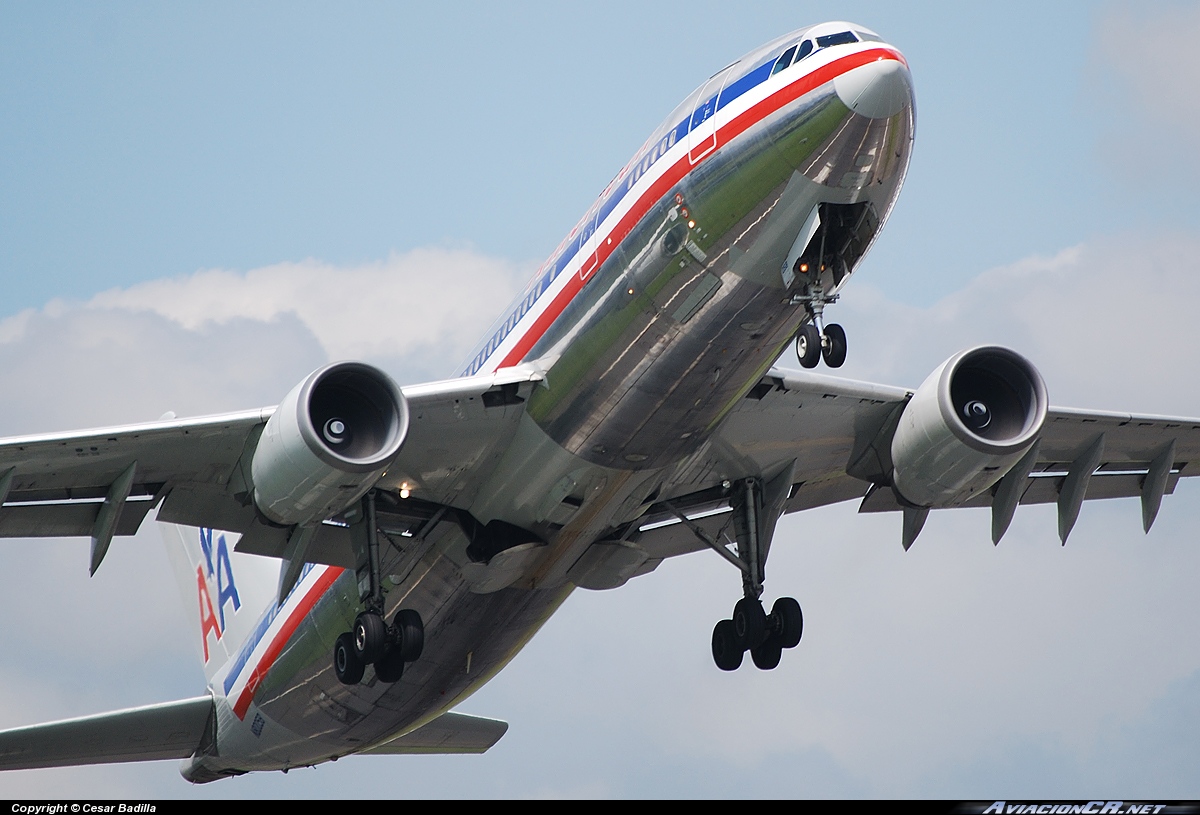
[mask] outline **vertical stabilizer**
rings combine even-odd
[[[191,622],[190,637],[203,664],[206,678],[210,682],[252,633],[267,607],[274,604],[280,565],[276,559],[236,553],[233,548],[240,536],[235,533],[162,523],[163,536],[181,593],[185,614]]]

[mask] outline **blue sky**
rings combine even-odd
[[[417,9],[381,4],[5,4],[0,7],[0,269],[7,291],[0,313],[0,431],[15,433],[268,405],[328,358],[364,357],[408,383],[449,374],[527,273],[548,254],[661,118],[707,76],[754,46],[808,22],[844,18],[872,27],[906,53],[917,85],[917,137],[910,175],[890,224],[835,310],[851,336],[847,376],[913,385],[955,350],[982,341],[1006,342],[1040,365],[1055,403],[1196,415],[1200,407],[1189,329],[1200,291],[1192,276],[1200,239],[1197,202],[1200,73],[1188,56],[1200,25],[1194,6],[1180,4],[1022,3],[975,7],[959,3],[702,3],[578,6],[444,3]],[[0,775],[5,795],[290,796],[554,796],[1200,797],[1200,646],[1194,634],[1200,493],[1185,484],[1144,540],[1135,502],[1086,507],[1068,547],[1058,547],[1052,510],[1023,510],[1001,548],[988,542],[986,513],[936,513],[911,553],[899,550],[899,521],[836,507],[784,520],[768,592],[800,597],[809,624],[804,643],[773,674],[719,674],[709,663],[707,636],[737,594],[736,577],[717,557],[684,557],[614,593],[577,593],[513,664],[463,708],[512,721],[510,734],[486,757],[360,760],[190,789],[169,764]],[[0,727],[192,695],[201,689],[175,592],[151,529],[117,544],[98,577],[86,580],[86,541],[8,543],[0,594],[0,664]]]
[[[5,301],[9,313],[56,297],[81,298],[113,286],[216,267],[242,270],[305,257],[343,265],[427,245],[467,246],[515,261],[537,261],[547,254],[660,118],[703,78],[746,50],[809,20],[837,16],[870,24],[902,47],[916,75],[920,135],[906,195],[869,274],[883,289],[916,303],[958,286],[971,272],[1153,218],[1192,227],[1198,213],[1187,195],[1169,192],[1155,216],[1121,204],[1131,193],[1101,161],[1098,143],[1105,129],[1120,126],[1094,29],[1110,8],[1094,3],[922,4],[920,13],[891,3],[760,3],[733,11],[727,4],[697,2],[684,11],[669,5],[440,4],[417,7],[382,4],[5,4],[0,32],[0,182],[0,261],[17,279]],[[883,274],[884,263],[904,267],[906,274]]]

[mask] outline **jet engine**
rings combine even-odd
[[[272,521],[289,525],[320,520],[344,510],[369,490],[399,453],[409,426],[409,407],[399,387],[384,372],[364,363],[342,362],[325,366],[312,373],[286,396],[266,425],[254,452],[251,465],[255,504]]]
[[[992,486],[1003,477],[1039,437],[1049,407],[1043,378],[1030,362],[1013,351],[999,346],[982,346],[959,352],[940,366],[920,386],[902,412],[891,446],[894,488],[901,498],[916,506],[939,506],[965,491],[973,495]]]

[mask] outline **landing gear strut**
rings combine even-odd
[[[712,654],[717,667],[726,671],[736,670],[742,663],[745,653],[749,651],[754,664],[762,670],[770,670],[778,666],[782,651],[797,646],[803,634],[803,618],[799,604],[794,598],[784,597],[775,601],[769,614],[764,610],[761,600],[769,542],[763,540],[761,519],[765,509],[771,513],[783,505],[778,495],[764,503],[764,489],[758,479],[747,478],[732,485],[733,522],[737,540],[737,554],[711,539],[705,531],[668,503],[667,507],[704,542],[740,569],[743,575],[743,598],[736,603],[730,618],[717,622],[712,635]],[[785,478],[781,497],[786,500],[791,478]]]
[[[805,288],[805,294],[792,296],[792,304],[806,304],[808,313],[809,321],[802,325],[796,336],[796,355],[803,368],[814,368],[823,357],[827,366],[834,368],[842,367],[846,359],[847,345],[845,331],[839,324],[823,324],[823,312],[825,305],[835,303],[839,295],[828,295],[817,283],[809,283]]]
[[[342,684],[355,685],[361,681],[367,664],[374,665],[377,678],[382,682],[393,683],[401,678],[405,663],[415,661],[422,653],[424,642],[424,625],[419,613],[410,609],[400,609],[390,626],[385,622],[374,490],[363,497],[362,519],[351,527],[352,537],[369,570],[368,595],[362,599],[366,609],[356,617],[352,630],[340,635],[335,642],[333,654],[335,673]]]

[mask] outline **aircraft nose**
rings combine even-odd
[[[882,58],[853,69],[837,77],[834,82],[836,92],[846,106],[863,116],[875,119],[890,117],[912,104],[912,89],[911,76],[906,66],[897,59]]]

